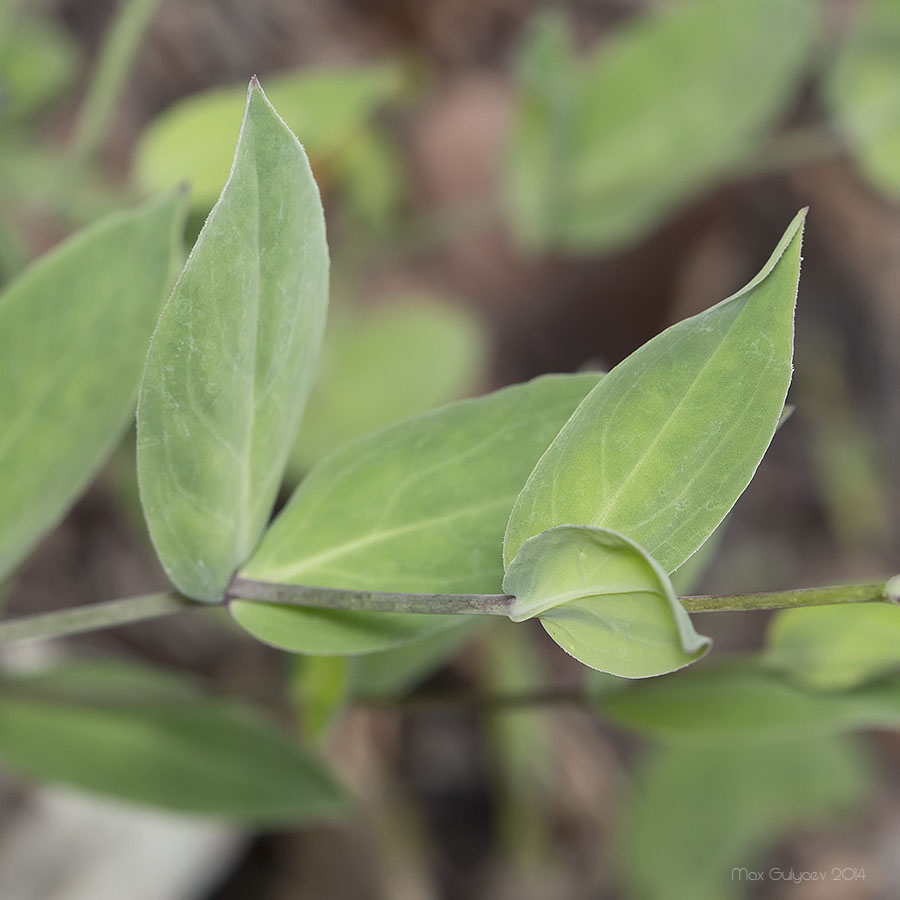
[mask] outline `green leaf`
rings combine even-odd
[[[342,198],[353,216],[353,222],[362,225],[365,233],[381,237],[396,225],[396,218],[406,193],[404,157],[403,150],[377,129],[370,127],[356,133],[353,139],[345,144],[332,161],[334,177]]]
[[[355,697],[367,702],[392,700],[402,696],[451,660],[463,646],[497,620],[486,621],[484,616],[459,617],[459,624],[386,650],[355,656],[297,656],[292,679],[292,695],[298,707],[304,734],[320,740],[324,738],[341,713]]]
[[[137,210],[114,215],[74,236],[31,266],[0,295],[0,581],[59,520],[86,487],[122,437],[131,419],[144,355],[173,273],[182,202],[174,193]]]
[[[502,589],[515,597],[508,616],[517,622],[538,616],[547,632],[562,648],[590,668],[623,677],[639,678],[662,674],[686,666],[706,653],[711,642],[695,632],[688,616],[680,604],[666,572],[641,547],[622,535],[604,529],[564,524],[528,539],[506,571]]]
[[[42,106],[55,99],[67,88],[71,86],[76,77],[79,60],[78,48],[68,34],[51,22],[25,18],[16,23],[8,34],[0,36],[0,120],[13,119],[38,111]]]
[[[819,825],[858,813],[870,785],[868,759],[853,742],[835,738],[798,740],[763,744],[740,744],[668,748],[653,753],[640,766],[620,842],[629,897],[641,900],[735,900],[746,895],[746,869],[765,871],[763,853],[797,828]]]
[[[354,678],[357,694],[368,700],[387,700],[403,695],[453,659],[468,642],[497,622],[487,621],[488,617],[473,616],[462,618],[459,624],[433,633],[422,639],[413,641],[379,652],[362,655],[354,659]]]
[[[783,739],[835,733],[867,728],[900,728],[900,683],[893,681],[878,682],[847,692],[827,694],[807,689],[775,673],[750,664],[720,664],[686,672],[674,677],[633,685],[622,691],[599,699],[604,714],[616,724],[658,739],[704,742]]]
[[[333,725],[351,698],[355,675],[352,658],[328,656],[306,656],[297,658],[290,682],[291,696],[296,706],[303,734],[307,740],[324,741]]]
[[[540,707],[497,709],[485,718],[484,726],[491,769],[490,785],[496,808],[496,826],[501,848],[512,864],[523,873],[534,873],[536,867],[553,852],[553,836],[547,811],[554,801],[557,756],[556,749],[556,720]],[[481,649],[484,669],[482,689],[491,695],[502,696],[526,695],[547,690],[548,680],[541,649],[535,641],[536,632],[500,622]]]
[[[29,778],[50,781],[134,803],[255,824],[282,824],[335,819],[348,805],[344,793],[324,768],[290,738],[248,707],[211,698],[189,682],[131,666],[108,662],[72,664],[32,677],[5,678],[0,684],[0,759],[13,770]]]
[[[765,663],[814,688],[832,690],[854,687],[900,668],[900,608],[892,604],[871,603],[791,609],[778,613],[769,625],[766,650],[763,657]]]
[[[500,590],[503,573],[499,549],[508,512],[528,473],[551,439],[599,378],[596,374],[545,377],[472,400],[461,401],[371,435],[335,453],[312,471],[268,531],[242,575],[259,580],[358,589],[432,593],[492,593]],[[237,601],[230,606],[236,621],[261,640],[292,652],[319,654],[363,653],[381,650],[460,623],[458,616],[414,615],[331,611]]]
[[[464,396],[475,388],[483,373],[486,347],[478,322],[462,308],[425,299],[408,300],[330,319],[316,381],[304,418],[303,429],[290,458],[289,475],[296,481],[331,451],[373,431]]]
[[[860,169],[873,185],[895,200],[900,198],[900,95],[897,86],[900,70],[897,49],[900,42],[900,4],[895,0],[870,0],[861,8],[853,30],[843,42],[836,60],[823,83],[825,100],[838,126],[849,139],[851,150]]]
[[[504,544],[504,560],[508,566],[527,539],[559,524],[591,525],[617,531],[643,547],[668,573],[676,570],[707,540],[747,486],[772,438],[782,412],[791,374],[794,310],[799,272],[803,212],[794,219],[766,266],[745,288],[703,313],[676,324],[634,352],[605,377],[578,408],[535,467],[512,510]]]
[[[511,224],[524,244],[574,251],[617,248],[642,234],[695,194],[727,176],[740,162],[750,159],[796,89],[817,33],[816,4],[800,0],[696,0],[659,6],[652,12],[634,17],[586,59],[573,58],[565,21],[553,13],[537,18],[518,58],[519,100],[511,140],[505,188]]]
[[[145,130],[137,151],[135,171],[138,182],[145,190],[152,191],[187,180],[191,184],[195,207],[206,209],[214,202],[229,171],[230,157],[229,148],[238,129],[244,89],[236,86],[210,90],[183,100],[166,111]],[[272,78],[268,84],[268,96],[293,131],[302,137],[305,147],[314,161],[327,159],[340,153],[365,126],[372,113],[399,90],[402,82],[400,69],[392,64],[370,66],[311,69]]]
[[[279,117],[256,82],[252,80],[231,176],[199,237],[160,320],[149,351],[138,406],[138,473],[145,514],[156,550],[171,579],[183,594],[202,601],[220,601],[235,570],[248,558],[268,520],[314,376],[328,302],[328,255],[321,202],[304,150]]]

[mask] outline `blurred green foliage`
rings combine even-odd
[[[389,100],[396,99],[403,86],[403,68],[390,62],[371,66],[321,68],[284,74],[266,80],[266,93],[292,131],[299,137],[310,157],[318,181],[324,190],[345,176],[356,189],[360,207],[377,219],[394,199],[383,197],[395,180],[391,154],[384,151],[383,136],[373,136],[371,121],[375,112]],[[136,153],[135,176],[140,188],[149,192],[164,190],[184,181],[190,185],[194,207],[206,212],[217,199],[231,167],[233,145],[238,132],[246,90],[243,84],[232,87],[216,88],[188,97],[168,109],[145,129]],[[375,160],[374,168],[364,176],[360,168]]]
[[[848,37],[841,43],[834,62],[823,85],[824,96],[837,125],[849,141],[850,149],[863,173],[878,191],[895,200],[900,198],[900,92],[897,87],[900,76],[900,2],[896,0],[870,0],[859,7],[857,20]]]
[[[330,316],[315,383],[304,418],[304,425],[288,465],[288,480],[297,481],[317,462],[343,445],[395,422],[423,413],[473,392],[484,379],[487,351],[483,331],[475,317],[459,305],[425,296],[405,295],[369,309],[335,309]]]
[[[853,688],[900,669],[900,608],[892,604],[866,604],[832,607],[783,610],[770,623],[763,660],[769,665],[788,673],[803,684],[826,690]]]
[[[754,157],[767,133],[794,95],[817,35],[817,4],[806,0],[761,0],[751,3],[728,0],[688,0],[642,14],[587,56],[574,56],[568,24],[558,13],[547,13],[534,21],[516,60],[520,94],[515,126],[510,141],[506,186],[510,223],[525,246],[581,253],[618,249],[660,223],[676,206],[732,174],[741,163]]]
[[[37,113],[67,90],[76,77],[81,60],[77,45],[57,26],[50,22],[5,11],[0,19],[0,126],[5,129],[27,117]],[[4,0],[4,5],[10,5],[10,0]]]
[[[625,826],[619,840],[622,847],[623,877],[629,900],[732,900],[746,895],[749,887],[773,889],[778,879],[764,876],[761,884],[753,884],[740,870],[765,870],[763,853],[796,829],[832,823],[858,812],[870,786],[869,761],[856,744],[846,739],[797,738],[766,743],[725,742],[661,748],[651,751],[636,771],[630,808],[624,813]]]
[[[71,785],[109,797],[187,813],[268,825],[288,822],[333,820],[347,809],[347,797],[323,766],[292,739],[248,706],[210,696],[197,684],[176,675],[108,660],[67,664],[31,676],[5,677],[0,692],[0,755],[14,770],[29,777]]]

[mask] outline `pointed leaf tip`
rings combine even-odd
[[[759,274],[742,289],[706,311],[670,327],[616,366],[582,402],[533,469],[510,514],[504,545],[504,561],[509,563],[529,537],[570,522],[612,529],[638,543],[671,574],[706,541],[746,488],[773,436],[784,407],[792,370],[794,312],[798,285],[803,212],[799,212]]]
[[[321,199],[304,150],[252,79],[231,174],[203,228],[159,322],[149,350],[138,407],[138,473],[144,511],[157,554],[179,591],[197,600],[218,601],[236,569],[246,561],[267,522],[311,386],[323,333],[328,299],[328,255]]]

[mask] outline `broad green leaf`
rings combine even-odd
[[[187,98],[166,111],[146,129],[137,151],[136,176],[140,185],[147,191],[158,190],[160,185],[171,186],[185,180],[191,184],[195,207],[207,208],[214,202],[229,171],[231,145],[240,123],[244,88],[237,86],[210,90]],[[303,139],[304,144],[313,161],[326,160],[342,151],[365,126],[372,113],[400,89],[401,71],[393,64],[361,67],[338,67],[305,70],[271,78],[267,85],[268,96],[289,127]]]
[[[502,589],[515,597],[508,616],[515,622],[538,616],[546,630],[558,645],[588,667],[622,677],[639,678],[662,674],[690,664],[708,651],[710,640],[696,633],[665,571],[641,547],[620,534],[596,527],[562,525],[532,537],[523,544],[506,572]]]
[[[0,295],[0,581],[24,558],[42,536],[56,524],[88,484],[124,434],[132,415],[144,354],[173,275],[182,202],[174,193],[131,212],[116,214],[74,236],[31,266]]]
[[[304,419],[303,428],[289,462],[289,475],[296,481],[322,458],[339,447],[373,431],[464,396],[476,387],[484,370],[485,344],[478,322],[463,309],[425,299],[408,299],[402,302],[330,319],[317,376]]]
[[[5,678],[0,683],[0,761],[25,777],[54,782],[134,803],[257,824],[282,824],[335,819],[347,806],[346,796],[326,770],[294,741],[248,707],[210,697],[189,682],[131,666],[106,662],[71,664],[37,676]]]
[[[765,663],[814,688],[833,690],[854,687],[900,668],[900,608],[892,604],[867,603],[826,607],[789,609],[778,613],[769,626],[766,651],[762,657]]]
[[[540,454],[599,377],[594,374],[545,377],[472,400],[461,401],[377,432],[333,454],[310,473],[268,531],[242,574],[248,578],[292,584],[425,593],[494,593],[500,590],[503,573],[499,550],[505,521],[515,497]],[[372,653],[459,623],[461,617],[330,611],[237,601],[230,604],[235,619],[254,636],[283,649],[310,654]]]
[[[654,751],[640,766],[619,842],[624,877],[632,900],[736,900],[762,885],[748,881],[747,870],[769,872],[764,860],[765,851],[797,829],[841,821],[859,811],[870,785],[869,762],[858,746],[844,739],[816,739],[759,744],[698,745]],[[764,894],[752,896],[771,896],[767,880]]]
[[[860,10],[858,19],[849,36],[842,43],[837,58],[823,83],[825,99],[838,126],[849,139],[851,150],[860,169],[873,185],[894,199],[900,198],[900,90],[900,59],[897,54],[900,43],[900,2],[896,0],[869,0]]]
[[[806,689],[776,673],[748,664],[724,664],[689,671],[670,678],[641,683],[599,699],[604,714],[615,723],[655,738],[699,742],[798,738],[870,728],[900,728],[900,681],[881,681],[850,691],[832,694]]]
[[[631,19],[585,59],[574,58],[563,21],[554,13],[537,19],[518,59],[520,97],[510,144],[505,187],[511,222],[524,244],[575,251],[618,248],[655,225],[680,204],[733,171],[740,162],[751,158],[794,94],[818,30],[815,3],[804,0],[691,0],[660,7]]]
[[[504,543],[504,560],[508,566],[526,539],[558,525],[572,524],[597,526],[616,531],[642,546],[668,573],[676,570],[707,540],[747,486],[772,438],[782,412],[791,374],[794,308],[798,283],[803,212],[794,220],[763,270],[741,291],[704,312],[670,327],[615,367],[585,399],[539,461],[513,507]]]
[[[220,601],[235,570],[248,558],[268,520],[315,372],[328,301],[328,256],[321,200],[303,149],[253,80],[251,84],[232,172],[198,239],[161,318],[150,347],[138,405],[138,471],[142,500],[152,540],[169,576],[182,593],[200,601]]]

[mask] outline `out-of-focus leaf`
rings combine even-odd
[[[632,900],[735,900],[746,895],[750,883],[746,870],[767,872],[760,862],[766,849],[796,828],[827,823],[857,812],[869,786],[868,762],[857,746],[844,739],[807,739],[760,744],[697,745],[664,749],[652,753],[639,770],[632,803],[620,841],[624,878]]]
[[[380,235],[389,229],[393,222],[404,193],[403,175],[400,150],[375,128],[369,128],[356,134],[354,138],[346,144],[334,159],[332,165],[334,176],[343,196],[355,219],[371,232]]]
[[[252,80],[231,175],[201,233],[158,324],[149,351],[138,406],[138,472],[143,506],[153,543],[170,578],[183,594],[202,601],[220,601],[235,570],[248,558],[268,520],[315,373],[328,301],[328,253],[321,200],[304,150],[269,103],[258,84]]]
[[[512,509],[504,544],[504,561],[509,566],[524,541],[537,534],[562,524],[592,525],[617,531],[643,547],[668,573],[676,570],[707,540],[749,483],[776,430],[791,377],[794,309],[797,291],[804,212],[793,221],[764,268],[744,289],[704,312],[676,324],[637,350],[604,377],[578,408],[535,467]]]
[[[498,806],[499,836],[507,854],[524,869],[540,861],[552,845],[547,813],[553,794],[554,753],[553,748],[554,722],[544,709],[519,709],[497,710],[486,722],[493,765],[492,785]],[[515,628],[502,623],[484,644],[483,654],[486,660],[485,690],[498,696],[524,694],[544,688],[547,680],[542,660],[529,628]]]
[[[850,34],[842,43],[837,57],[823,84],[826,101],[838,126],[850,140],[851,150],[861,170],[874,186],[894,199],[900,198],[900,70],[900,2],[896,0],[870,0],[861,6],[858,20]]]
[[[246,706],[209,697],[190,683],[173,676],[111,662],[70,664],[36,676],[5,678],[0,683],[0,761],[26,777],[60,783],[129,802],[256,824],[281,824],[337,819],[348,803],[342,790],[322,766],[290,738]]]
[[[214,89],[185,99],[162,114],[144,132],[136,157],[136,178],[145,190],[151,191],[187,180],[191,185],[195,207],[207,208],[214,202],[228,173],[231,160],[229,151],[239,128],[244,89],[236,87]],[[394,63],[370,66],[313,69],[272,77],[267,83],[267,95],[291,129],[300,136],[314,163],[326,162],[357,137],[374,111],[399,90],[402,84],[402,72]]]
[[[900,608],[892,604],[869,603],[790,609],[778,613],[769,626],[766,651],[763,656],[765,663],[814,688],[834,690],[857,686],[900,668]]]
[[[241,574],[258,580],[356,589],[440,593],[494,593],[500,590],[503,573],[499,550],[508,511],[528,472],[552,438],[597,380],[596,374],[545,377],[472,400],[461,401],[365,437],[327,458],[302,482]],[[458,616],[412,615],[331,611],[237,601],[230,608],[238,623],[261,640],[294,652],[333,654],[374,652],[460,623]]]
[[[303,734],[307,739],[322,740],[352,695],[355,674],[351,658],[333,656],[298,656],[291,678],[291,695],[297,707]]]
[[[21,17],[7,35],[0,35],[0,121],[13,119],[36,111],[60,95],[74,81],[79,59],[76,45],[64,32],[50,22]]]
[[[494,623],[487,621],[485,617],[472,616],[462,619],[460,624],[431,634],[420,640],[416,640],[381,652],[364,654],[353,659],[355,689],[357,694],[367,699],[385,700],[401,696],[446,664],[462,650],[463,646]]]
[[[30,267],[0,295],[0,579],[11,571],[73,503],[122,437],[132,413],[144,355],[178,259],[177,236],[181,220],[181,197],[170,195],[137,210],[115,215],[80,233]]]
[[[562,525],[530,538],[520,547],[503,580],[503,590],[515,598],[508,616],[516,622],[537,616],[556,643],[581,662],[597,670],[624,677],[641,678],[666,673],[690,664],[706,652],[712,642],[696,633],[665,571],[638,545],[618,533],[595,527]]]
[[[104,184],[96,174],[89,171],[82,173],[73,183],[69,164],[64,156],[42,147],[16,140],[5,140],[0,143],[0,208],[6,214],[17,206],[33,210],[37,208],[59,217],[69,224],[83,225],[130,205],[132,199],[127,190]],[[58,187],[67,180],[65,192]]]
[[[289,476],[297,480],[325,456],[350,441],[411,416],[419,415],[469,393],[478,384],[484,368],[485,344],[479,324],[466,310],[443,303],[411,298],[401,303],[343,315],[329,322],[316,381],[305,413],[303,429],[290,459]]]
[[[637,684],[598,700],[606,716],[619,725],[655,738],[703,743],[741,739],[756,740],[802,738],[866,728],[900,728],[900,681],[881,681],[847,692],[828,694],[806,689],[776,673],[748,664],[724,664],[690,671],[668,678]]]
[[[520,95],[506,172],[506,192],[512,226],[524,244],[575,251],[616,248],[642,234],[679,204],[728,173],[737,164],[753,155],[762,137],[793,95],[817,32],[816,4],[802,0],[694,0],[662,6],[629,22],[586,59],[573,59],[564,26],[555,13],[537,20],[519,58]]]

